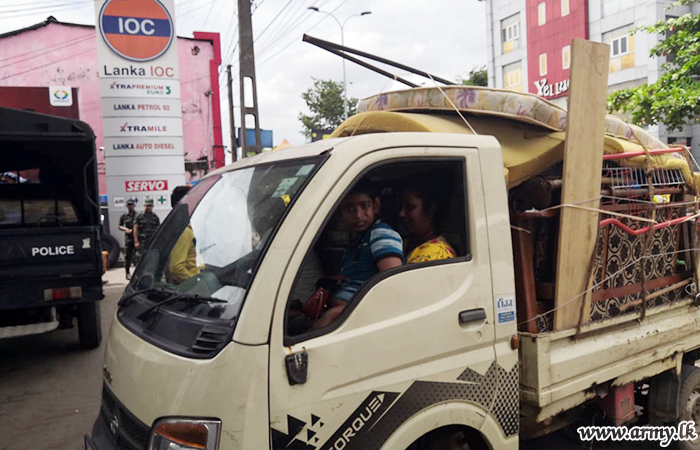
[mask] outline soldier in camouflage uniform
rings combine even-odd
[[[140,249],[142,253],[148,248],[160,224],[160,219],[153,211],[153,199],[146,199],[144,203],[145,211],[137,216],[134,223],[134,243],[136,250]]]
[[[135,253],[134,238],[134,233],[133,231],[136,214],[135,209],[135,203],[133,199],[129,199],[126,203],[128,211],[127,213],[121,215],[118,228],[124,232],[125,258],[126,279],[131,280],[130,269],[132,262],[138,262],[134,260]]]

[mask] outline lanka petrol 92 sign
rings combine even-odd
[[[149,61],[157,58],[167,51],[174,37],[173,21],[167,9],[157,0],[107,0],[101,9],[98,20],[100,32],[105,42],[114,52],[128,60],[142,62]]]

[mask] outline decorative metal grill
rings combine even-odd
[[[642,168],[616,167],[603,167],[603,184],[609,184],[613,190],[643,188],[648,188],[649,186],[646,169]],[[685,184],[686,182],[680,169],[654,169],[652,175],[652,183],[655,188],[668,188],[679,187]]]

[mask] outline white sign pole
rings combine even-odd
[[[163,219],[170,209],[170,193],[174,187],[185,184],[184,153],[177,43],[174,25],[174,0],[104,0],[96,2],[96,26],[104,137],[105,161],[110,223],[115,231],[120,217],[126,210],[126,199],[133,198],[140,211],[146,198],[154,199],[154,211]],[[113,235],[122,242],[121,232]]]

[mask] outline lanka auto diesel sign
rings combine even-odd
[[[99,30],[105,42],[116,53],[126,59],[140,62],[153,60],[164,54],[170,46],[174,38],[174,29],[172,17],[166,7],[157,0],[108,0],[103,5],[98,17]],[[129,74],[136,76],[138,72],[130,70]]]

